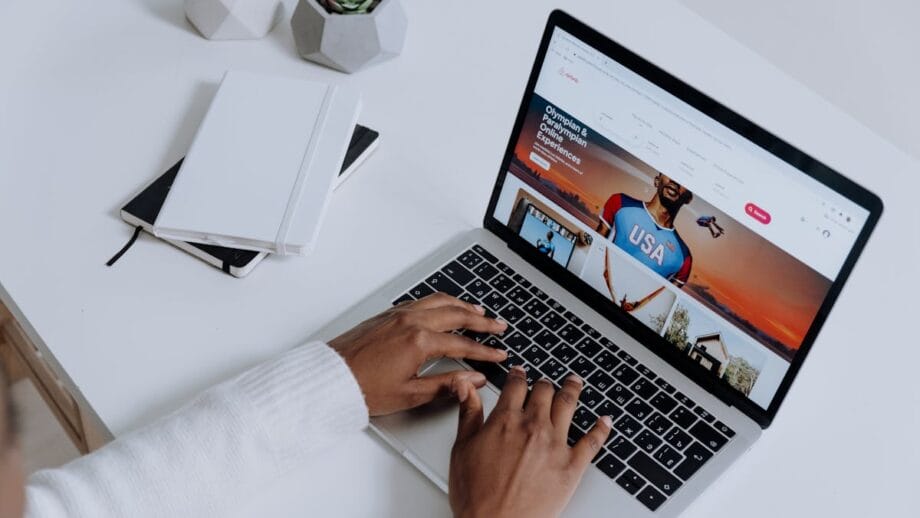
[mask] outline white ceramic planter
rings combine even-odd
[[[185,0],[185,9],[187,18],[205,38],[212,40],[227,40],[258,39],[268,34],[283,15],[284,6],[281,0]]]
[[[303,58],[350,74],[373,64],[393,58],[400,54],[404,45],[408,22],[408,18],[400,0],[384,0],[369,14],[342,14],[330,13],[315,0],[300,0],[294,11],[291,22],[295,41],[298,51]]]

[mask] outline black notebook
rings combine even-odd
[[[121,213],[122,219],[138,228],[132,241],[109,261],[109,265],[113,264],[130,246],[142,228],[150,234],[153,225],[182,164],[182,158],[177,163],[142,191],[122,208]],[[249,273],[268,253],[236,249],[218,246],[170,240],[165,241],[201,259],[231,275],[242,277]],[[366,158],[377,146],[379,139],[379,132],[357,124],[351,139],[335,188],[339,186]]]

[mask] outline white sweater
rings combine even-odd
[[[307,462],[313,453],[329,445],[343,434],[366,428],[369,415],[360,388],[343,359],[324,343],[309,343],[204,392],[185,407],[147,427],[127,435],[94,452],[60,468],[36,472],[27,484],[27,518],[89,517],[199,517],[220,516],[234,504],[294,466]]]

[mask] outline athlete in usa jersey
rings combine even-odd
[[[692,193],[666,176],[660,175],[655,178],[656,193],[650,201],[644,202],[621,193],[610,196],[604,207],[599,228],[616,246],[677,286],[682,286],[688,281],[692,265],[692,256],[689,249],[673,226],[673,221],[681,207],[692,200]]]

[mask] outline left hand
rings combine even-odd
[[[441,396],[448,396],[456,392],[456,387],[468,381],[477,387],[485,386],[486,378],[479,372],[462,370],[430,376],[419,376],[418,371],[426,361],[443,356],[497,362],[507,359],[507,352],[483,345],[463,336],[450,334],[453,329],[464,329],[501,335],[506,329],[508,324],[484,316],[484,309],[467,303],[439,292],[424,298],[394,307],[366,321],[330,342],[330,346],[338,351],[345,360],[362,390],[371,416],[385,415],[425,404]]]

